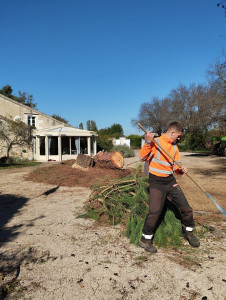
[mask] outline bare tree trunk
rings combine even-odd
[[[12,144],[10,143],[11,144],[7,145],[7,159],[9,159],[9,154],[12,148]]]

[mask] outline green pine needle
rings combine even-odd
[[[96,187],[92,192],[89,201],[85,207],[86,213],[82,217],[89,217],[98,220],[101,215],[105,214],[109,218],[109,223],[114,225],[120,223],[126,224],[125,235],[129,238],[131,243],[138,245],[142,234],[143,225],[148,211],[149,198],[148,189],[148,176],[142,177],[139,170],[132,176],[134,177],[123,178],[118,181],[102,187]],[[154,238],[154,243],[159,247],[177,246],[177,247],[181,246],[181,242],[182,228],[180,220],[177,219],[172,209],[172,205],[170,204],[165,214],[164,219],[156,230]]]

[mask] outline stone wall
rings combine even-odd
[[[12,156],[23,157],[23,158],[31,160],[33,158],[32,145],[23,145],[25,146],[14,145],[11,150],[10,153],[11,158]],[[6,141],[5,141],[2,139],[0,139],[0,157],[3,157],[7,155],[7,146]],[[7,126],[7,119],[5,118],[0,117],[0,122],[3,123],[3,126]],[[9,137],[10,139],[10,136]]]
[[[0,95],[0,115],[6,118],[14,120],[14,121],[19,119],[20,120],[27,124],[28,124],[28,117],[32,115],[35,119],[35,127],[38,129],[44,129],[49,128],[55,126],[68,126],[68,125],[53,118],[45,114],[40,112],[37,110],[20,103],[2,95]]]

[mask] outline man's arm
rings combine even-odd
[[[148,159],[149,156],[152,149],[154,145],[153,138],[154,140],[154,133],[151,133],[149,130],[145,136],[145,142],[143,146],[140,151],[140,153],[142,160],[144,160]]]
[[[146,135],[145,133],[145,140],[148,144],[152,144],[150,143],[153,142],[155,134],[150,132],[149,130]]]
[[[175,154],[175,159],[180,166],[180,168],[177,164],[175,167],[175,173],[178,174],[183,175],[181,174],[186,174],[188,171],[186,167],[187,166],[185,166],[182,164],[180,155],[178,147],[177,146],[176,156]]]

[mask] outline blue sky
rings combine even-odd
[[[37,109],[49,115],[57,114],[68,120],[71,125],[76,126],[82,121],[86,129],[86,120],[95,120],[98,129],[109,127],[114,123],[121,124],[126,135],[143,133],[131,125],[131,119],[136,118],[142,103],[149,101],[154,97],[162,98],[166,96],[181,83],[185,84],[206,82],[206,71],[210,64],[214,64],[219,56],[223,54],[225,39],[225,23],[224,10],[217,6],[218,0],[165,0],[161,1],[144,0],[8,0],[1,0],[0,53],[0,88],[9,83],[13,89],[13,94],[17,95],[19,90],[32,94],[37,105]]]

